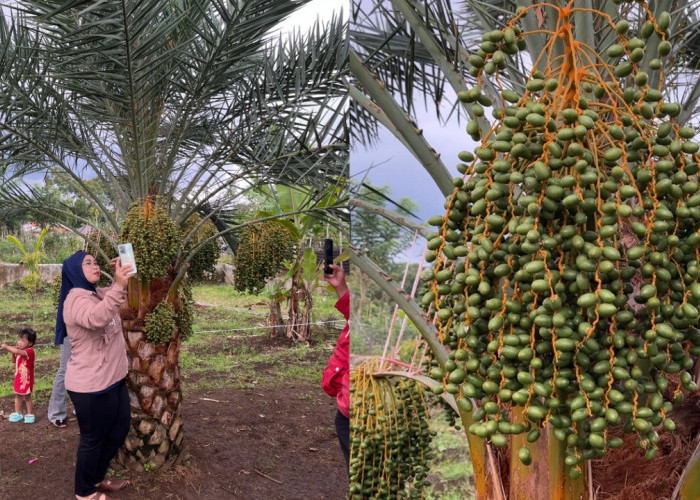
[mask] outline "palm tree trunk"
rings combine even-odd
[[[143,320],[148,310],[152,310],[155,304],[166,298],[169,287],[166,280],[158,280],[141,287],[136,279],[131,279],[129,285],[127,300],[120,310],[126,343],[129,366],[127,381],[131,403],[131,427],[123,447],[119,450],[117,461],[129,470],[143,471],[152,468],[167,468],[178,458],[182,448],[183,432],[181,411],[182,395],[179,361],[181,338],[179,327],[175,327],[170,341],[158,343],[148,341],[143,330]]]
[[[132,410],[131,427],[124,446],[119,450],[118,459],[119,463],[128,469],[141,471],[150,466],[157,468],[166,467],[176,460],[180,453],[184,434],[182,424],[181,410],[182,394],[179,363],[179,355],[181,343],[179,331],[175,332],[173,341],[157,344],[146,341],[143,331],[125,330],[128,347],[129,369],[127,380]]]

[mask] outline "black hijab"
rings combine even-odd
[[[83,251],[79,251],[64,260],[62,268],[62,280],[57,312],[55,332],[55,344],[62,344],[66,334],[66,326],[63,317],[63,310],[64,302],[71,289],[76,288],[80,288],[88,290],[92,292],[96,292],[96,286],[88,281],[85,276],[82,267],[82,263],[85,257],[88,253]]]

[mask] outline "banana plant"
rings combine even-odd
[[[322,210],[336,215],[335,224],[342,228],[343,209],[345,200],[339,185],[330,187],[320,196],[314,198],[313,193],[299,186],[290,186],[278,185],[273,187],[266,187],[262,191],[272,201],[272,209],[258,212],[258,217],[278,217],[279,222],[288,228],[300,248],[307,241],[312,241],[323,234],[325,225],[317,215]],[[297,252],[297,257],[286,264],[288,271],[284,277],[272,279],[265,291],[270,309],[270,321],[272,325],[279,325],[281,319],[280,304],[283,300],[287,300],[288,316],[284,333],[295,342],[307,342],[311,333],[309,321],[313,304],[311,291],[318,283],[318,274],[315,255],[311,248],[305,248],[303,252]],[[279,332],[273,326],[273,333]],[[289,280],[289,288],[284,288]]]
[[[319,286],[323,271],[323,263],[319,263],[314,249],[306,247],[298,259],[291,261],[286,261],[282,264],[288,271],[282,276],[275,277],[269,280],[263,292],[270,308],[269,322],[271,336],[285,335],[296,342],[307,342],[310,338],[313,301],[312,291]],[[281,304],[283,300],[287,302],[288,312],[288,318],[285,322],[281,312]],[[338,262],[343,259],[342,255],[337,261]],[[304,308],[299,311],[302,304]]]
[[[43,239],[49,228],[44,226],[34,245],[34,251],[30,252],[25,249],[23,245],[15,236],[7,235],[6,238],[16,245],[23,255],[21,264],[28,269],[29,275],[21,279],[20,283],[26,291],[30,299],[33,307],[35,304],[38,287],[40,282],[39,275],[39,265],[44,255],[41,249]],[[32,307],[32,315],[34,322],[36,319],[36,308]]]

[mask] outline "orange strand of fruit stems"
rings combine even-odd
[[[526,417],[526,413],[531,401],[534,390],[534,381],[535,383],[534,368],[531,372],[532,379],[528,391],[528,397],[523,409],[522,415],[524,420]],[[536,326],[533,322],[530,333],[530,347],[534,353],[535,351],[535,340],[536,342],[535,333]],[[532,308],[534,311],[537,301],[537,293],[533,291],[533,297]]]

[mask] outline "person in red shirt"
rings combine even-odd
[[[34,383],[34,366],[35,354],[32,348],[36,341],[36,333],[33,329],[25,328],[19,331],[19,337],[17,347],[9,346],[3,343],[0,347],[8,351],[12,354],[12,360],[15,365],[15,375],[13,387],[15,394],[15,411],[7,418],[11,422],[19,422],[23,420],[29,424],[34,423],[35,419],[33,412],[32,394]],[[24,416],[21,412],[23,401],[26,405],[27,412]]]
[[[335,420],[336,431],[346,463],[349,468],[349,389],[350,381],[349,358],[349,323],[350,297],[343,269],[337,265],[329,265],[333,273],[324,275],[324,279],[335,289],[338,299],[335,305],[336,309],[343,314],[346,320],[346,324],[339,337],[334,351],[329,360],[322,377],[322,386],[325,392],[331,396],[336,397],[338,408]]]

